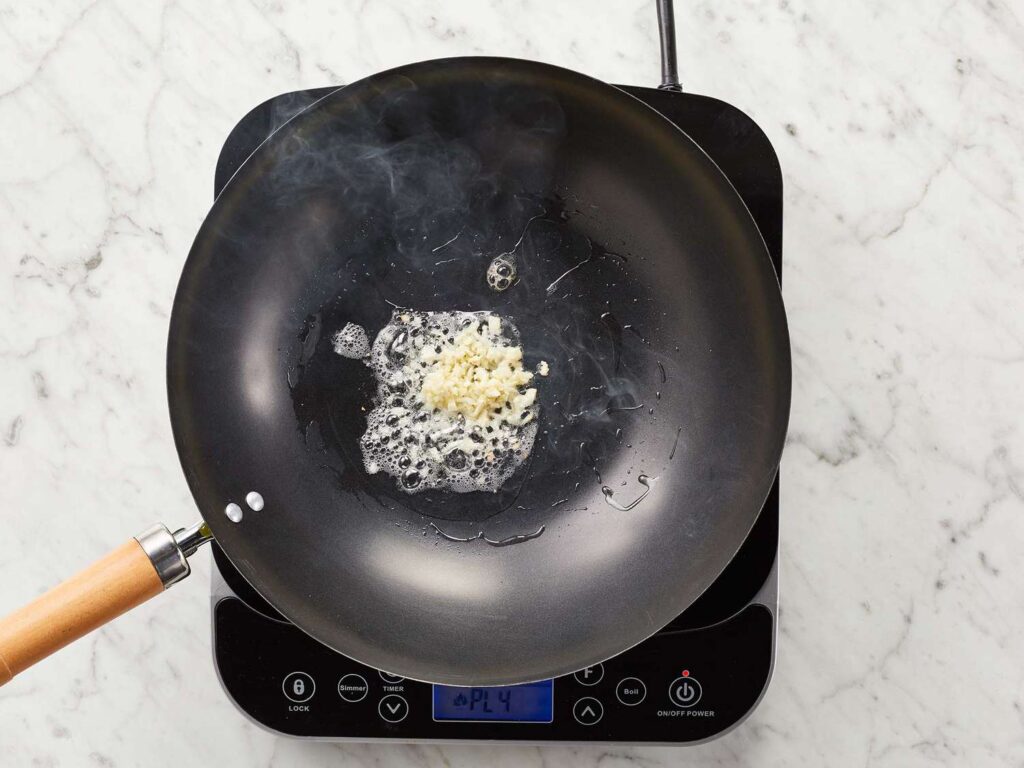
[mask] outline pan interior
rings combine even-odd
[[[500,59],[459,59],[413,65],[369,78],[333,93],[285,125],[246,162],[218,198],[194,243],[176,295],[168,354],[171,417],[183,466],[197,502],[233,565],[283,614],[322,642],[362,662],[412,678],[445,683],[504,684],[554,676],[603,660],[651,635],[698,597],[730,560],[755,519],[779,461],[789,404],[789,350],[778,287],[760,236],[734,191],[700,149],[655,112],[610,86],[546,65]],[[521,334],[527,368],[547,361],[551,374],[537,380],[541,413],[539,434],[530,459],[498,493],[401,492],[390,476],[365,474],[359,444],[376,385],[367,366],[334,354],[330,337],[349,321],[376,333],[397,306],[421,310],[489,310],[513,319]],[[520,281],[506,292],[493,292],[486,283],[487,266],[502,252],[515,259]],[[232,524],[222,510],[251,491],[261,493],[266,507]]]

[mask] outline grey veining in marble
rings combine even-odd
[[[752,719],[725,738],[695,749],[454,747],[326,745],[276,739],[245,721],[222,695],[210,665],[207,605],[208,553],[196,558],[196,576],[0,689],[0,762],[5,765],[658,766],[1018,766],[1024,764],[1024,208],[1024,6],[1009,0],[969,0],[837,3],[824,0],[677,2],[682,78],[686,89],[721,97],[750,113],[769,133],[786,172],[785,293],[793,338],[795,386],[791,435],[783,464],[780,645],[774,683]],[[0,499],[5,533],[0,542],[0,611],[5,612],[157,519],[180,526],[195,517],[165,416],[164,353],[168,314],[180,267],[211,199],[214,161],[229,128],[253,105],[282,91],[341,83],[414,59],[484,53],[541,59],[622,83],[655,84],[659,73],[653,5],[647,1],[469,2],[179,0],[31,3],[0,0]]]

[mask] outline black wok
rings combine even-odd
[[[211,532],[243,577],[289,620],[329,647],[366,664],[414,679],[448,684],[505,685],[561,675],[607,659],[648,637],[690,605],[728,564],[756,519],[781,457],[790,400],[790,354],[781,294],[762,239],[738,195],[702,150],[658,113],[614,87],[567,70],[517,59],[469,58],[423,62],[376,75],[331,93],[280,128],[242,165],[215,202],[192,247],[175,298],[168,345],[168,387],[173,433],[188,482],[207,525],[169,537],[164,528],[138,538],[165,585],[188,571],[183,557]],[[426,310],[492,310],[516,322],[529,366],[548,361],[552,375],[539,381],[540,431],[531,458],[498,493],[405,493],[387,476],[366,474],[358,447],[375,386],[368,367],[333,354],[329,337],[349,321],[379,331],[395,306]],[[489,291],[483,275],[491,258],[506,251],[516,255],[520,281],[502,294]],[[120,611],[155,589],[141,576]],[[259,512],[244,503],[253,490],[266,502]],[[234,502],[245,514],[235,523],[223,511]],[[5,655],[12,673],[25,664]]]
[[[646,638],[686,608],[718,575],[743,541],[769,489],[782,448],[789,403],[789,353],[779,287],[758,230],[727,181],[701,150],[658,114],[614,88],[571,72],[535,63],[497,59],[457,59],[422,63],[381,74],[332,93],[278,131],[244,164],[219,197],[197,238],[182,277],[171,322],[168,369],[172,423],[190,487],[219,543],[243,576],[290,620],[325,644],[361,662],[411,678],[444,683],[504,684],[560,675],[607,658]],[[539,381],[542,427],[531,460],[498,494],[404,493],[387,475],[366,475],[358,448],[375,382],[366,365],[334,355],[329,338],[349,321],[380,330],[396,305],[423,310],[494,310],[517,323],[529,364],[547,360],[552,375]],[[490,291],[483,276],[492,257],[514,250],[520,282],[503,294]],[[264,495],[266,508],[233,524],[221,510],[253,489]],[[541,530],[542,536],[509,546],[491,545]]]

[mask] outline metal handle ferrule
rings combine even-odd
[[[135,537],[135,538],[150,560],[165,589],[189,575],[190,569],[185,553],[167,527],[161,524],[157,524]]]

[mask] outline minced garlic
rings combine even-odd
[[[420,359],[428,365],[420,392],[424,405],[451,414],[461,414],[471,423],[483,426],[504,420],[514,424],[523,424],[534,418],[529,409],[536,399],[536,388],[519,391],[533,379],[533,374],[522,367],[522,347],[501,345],[501,326],[499,317],[491,316],[484,326],[475,321],[463,329],[450,343],[440,347],[440,351],[428,346],[421,351]]]
[[[519,333],[511,319],[484,312],[419,312],[404,309],[393,312],[391,321],[376,335],[368,357],[363,358],[373,371],[378,385],[373,409],[367,415],[367,427],[359,441],[367,473],[383,472],[397,479],[399,488],[411,494],[430,489],[459,492],[496,491],[513,475],[531,453],[537,433],[539,408],[535,389],[525,389],[534,375],[523,370]]]

